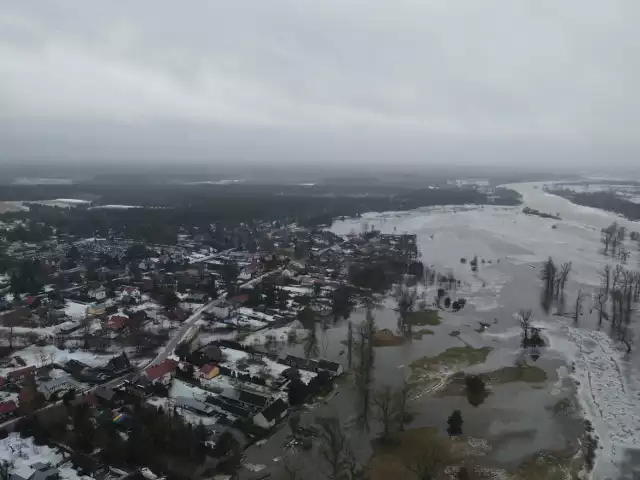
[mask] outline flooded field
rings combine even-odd
[[[408,409],[412,418],[398,444],[421,442],[448,442],[445,449],[457,456],[454,460],[491,478],[569,478],[583,468],[580,445],[584,438],[586,416],[593,424],[601,444],[593,478],[630,478],[637,462],[634,448],[640,445],[640,416],[636,405],[639,373],[636,355],[625,356],[604,332],[596,331],[597,317],[590,297],[577,326],[568,318],[548,315],[540,305],[539,265],[550,256],[557,262],[572,261],[573,267],[565,295],[570,304],[579,288],[591,294],[599,284],[599,272],[610,260],[599,253],[600,230],[615,220],[633,230],[640,230],[640,226],[601,211],[574,205],[559,197],[543,193],[541,184],[519,184],[510,186],[521,193],[527,206],[562,217],[557,220],[522,214],[521,208],[476,207],[462,208],[443,207],[397,213],[369,214],[362,218],[338,222],[331,228],[340,235],[362,230],[365,224],[387,233],[416,233],[423,263],[442,274],[452,273],[460,282],[452,298],[465,297],[467,305],[458,312],[441,311],[440,324],[414,327],[415,334],[399,345],[376,347],[372,389],[388,386],[399,387],[407,377],[413,386]],[[311,426],[319,416],[336,416],[346,425],[358,462],[369,466],[373,479],[392,474],[399,478],[415,478],[415,473],[401,467],[409,450],[385,451],[375,442],[382,428],[373,415],[367,430],[357,421],[360,399],[348,373],[332,395],[301,414],[301,423]],[[325,463],[317,447],[305,452],[285,449],[292,431],[285,422],[267,442],[247,449],[244,464],[261,473],[272,472],[272,478],[287,478],[284,468],[299,470],[299,478],[324,478]],[[347,323],[318,326],[317,355],[346,363]],[[548,345],[533,354],[521,348],[521,331],[516,313],[521,309],[532,309],[533,324],[540,329]],[[388,297],[373,311],[377,329],[397,333],[396,301]],[[467,397],[460,371],[484,377],[490,390],[477,402]],[[447,417],[459,409],[464,420],[463,436],[453,441],[447,436]],[[355,325],[365,321],[365,309],[356,309],[349,320]],[[420,294],[432,303],[437,287],[420,287]],[[459,259],[479,257],[477,273]],[[304,344],[282,346],[282,348],[303,355]],[[375,473],[382,464],[396,465],[395,470]],[[638,260],[635,246],[629,264],[636,267]],[[248,470],[241,472],[245,479],[255,474]]]

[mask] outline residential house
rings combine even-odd
[[[13,383],[22,381],[26,378],[30,376],[35,374],[36,366],[30,366],[16,370],[14,370],[6,374],[5,378],[8,383]]]
[[[170,320],[182,322],[183,321],[189,316],[188,312],[180,306],[176,306],[176,307],[167,313],[167,316]]]
[[[147,396],[148,392],[148,385],[149,381],[145,377],[141,377],[137,382],[132,382],[126,381],[124,385],[125,392],[131,395],[136,397],[143,398]]]
[[[95,389],[94,394],[98,402],[99,403],[105,406],[112,406],[114,400],[115,394],[114,390],[108,387],[99,386]]]
[[[207,364],[199,368],[199,370],[200,376],[205,379],[210,379],[214,378],[220,374],[220,370],[219,367],[211,364]]]
[[[253,417],[253,423],[259,427],[265,429],[269,429],[273,427],[287,415],[287,404],[281,399],[279,398],[269,405],[259,413]]]
[[[106,323],[107,328],[114,330],[121,330],[127,326],[129,319],[128,317],[121,315],[111,315]]]
[[[58,377],[39,384],[37,390],[44,395],[47,400],[48,400],[55,394],[59,392],[76,388],[78,386],[70,378]]]
[[[107,298],[107,292],[105,287],[103,286],[99,286],[98,288],[92,289],[87,292],[88,297],[92,298],[98,301],[99,301],[103,300]]]
[[[110,371],[115,375],[121,374],[126,372],[132,369],[132,366],[125,352],[117,356],[111,358],[104,368]]]
[[[327,371],[332,376],[338,376],[343,373],[344,369],[342,365],[338,363],[322,359],[316,360],[303,358],[292,355],[288,355],[283,359],[278,359],[278,362],[295,368],[314,372]]]
[[[169,385],[174,374],[179,364],[179,362],[173,359],[165,359],[164,361],[147,369],[144,375],[151,383],[160,383],[165,385]]]

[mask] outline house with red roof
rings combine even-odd
[[[125,316],[121,315],[111,315],[107,321],[107,328],[114,330],[120,330],[127,326],[129,318]]]
[[[5,421],[12,417],[16,412],[18,408],[17,404],[12,400],[0,403],[0,421]]]
[[[164,361],[147,369],[144,375],[152,383],[161,383],[165,385],[169,384],[179,364],[179,362],[173,359],[165,359]]]

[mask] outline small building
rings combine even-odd
[[[287,405],[283,400],[279,398],[253,417],[253,423],[259,427],[265,429],[269,429],[273,427],[286,416],[287,410]]]
[[[87,306],[86,310],[86,314],[88,315],[99,316],[105,313],[106,309],[105,305],[101,303],[95,303]]]
[[[205,379],[211,379],[216,377],[220,374],[220,370],[218,366],[210,364],[206,364],[199,369],[200,376]]]
[[[37,462],[30,467],[35,471],[29,478],[29,480],[58,480],[60,477],[60,471],[56,468],[47,463]]]

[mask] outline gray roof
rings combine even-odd
[[[282,399],[278,398],[275,402],[272,403],[264,409],[261,413],[265,419],[269,422],[276,419],[282,415],[287,409],[287,405]]]
[[[49,469],[36,471],[30,478],[29,480],[54,480],[60,477],[60,471],[56,468],[47,468]]]

